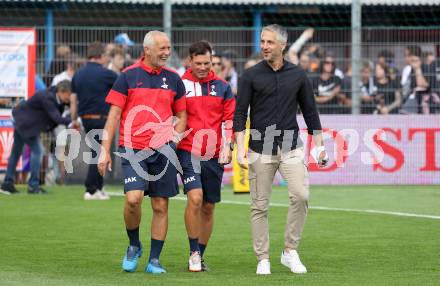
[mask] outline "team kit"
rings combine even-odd
[[[150,196],[152,212],[150,250],[144,272],[155,274],[167,273],[159,260],[168,230],[168,200],[179,193],[177,175],[181,177],[187,200],[184,216],[189,245],[188,272],[210,271],[204,259],[204,254],[213,230],[215,205],[221,201],[221,190],[224,165],[231,163],[234,141],[237,145],[237,159],[242,166],[247,166],[244,139],[244,126],[235,127],[238,105],[244,110],[251,109],[251,119],[260,117],[261,110],[253,104],[252,96],[244,96],[245,101],[240,99],[240,85],[245,86],[247,82],[240,83],[237,98],[228,82],[216,75],[212,68],[213,49],[208,41],[198,41],[189,48],[190,65],[182,76],[164,66],[171,53],[171,44],[167,35],[158,31],[149,31],[144,38],[144,56],[136,63],[128,67],[119,75],[105,100],[111,106],[104,130],[109,135],[102,139],[98,170],[103,177],[111,168],[112,139],[119,129],[119,140],[117,150],[121,157],[125,197],[124,208],[124,219],[129,243],[122,261],[122,270],[135,273],[144,253],[144,248],[139,237],[139,230],[142,213],[141,207],[144,196]],[[307,170],[304,166],[302,148],[294,145],[286,152],[276,151],[262,155],[263,159],[254,159],[249,166],[249,178],[252,201],[251,210],[251,225],[255,252],[258,259],[257,274],[271,274],[268,250],[267,210],[269,199],[264,195],[278,167],[289,183],[289,195],[292,207],[288,214],[290,227],[286,227],[286,246],[281,255],[281,263],[296,273],[307,273],[306,267],[300,261],[297,250],[307,210],[308,182]],[[276,24],[263,29],[261,41],[263,61],[253,68],[249,72],[285,77],[292,74],[301,78],[296,96],[299,105],[304,112],[304,117],[313,118],[314,130],[321,129],[312,93],[308,93],[309,84],[302,81],[303,75],[296,67],[280,58],[287,36]],[[296,121],[284,124],[282,113],[271,117],[286,129],[298,129]],[[259,97],[260,92],[243,87],[243,93],[249,92]],[[324,165],[327,159],[325,150],[321,148],[321,157]],[[265,156],[274,161],[268,163],[264,160]],[[276,166],[268,172],[267,165]],[[290,177],[297,182],[290,185]],[[274,146],[283,142],[274,141]],[[311,95],[311,100],[304,99]],[[286,88],[284,84],[278,88]]]

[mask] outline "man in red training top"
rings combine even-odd
[[[106,169],[111,170],[111,163],[110,151],[113,139],[119,122],[119,150],[124,178],[124,191],[125,195],[124,218],[129,244],[122,263],[123,270],[134,273],[138,264],[138,259],[142,254],[143,250],[139,236],[139,228],[142,212],[141,208],[144,195],[150,196],[152,212],[150,254],[145,272],[149,273],[158,274],[166,272],[159,262],[159,257],[163,247],[167,233],[168,225],[168,199],[178,194],[177,177],[177,159],[174,151],[186,126],[185,93],[183,82],[177,74],[164,66],[171,53],[171,46],[169,38],[165,33],[157,31],[151,31],[146,34],[143,45],[145,56],[138,62],[124,70],[119,76],[106,98],[106,102],[111,105],[104,131],[98,168],[101,175],[105,177]],[[177,122],[173,129],[173,116],[177,117]]]
[[[212,69],[212,49],[209,43],[204,40],[193,44],[189,49],[190,61],[190,67],[182,77],[186,92],[187,112],[187,136],[180,141],[177,153],[183,172],[182,176],[184,187],[184,191],[187,195],[187,206],[185,212],[185,221],[190,247],[189,271],[193,272],[206,271],[207,268],[202,259],[206,247],[212,232],[215,203],[219,202],[224,165],[230,163],[232,155],[232,123],[235,106],[235,99],[228,83],[216,76]],[[226,138],[222,139],[222,123]]]

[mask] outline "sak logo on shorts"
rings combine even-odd
[[[129,183],[136,182],[136,177],[132,177],[128,178],[125,178],[125,184]]]
[[[195,181],[195,177],[194,176],[190,176],[192,177],[187,178],[184,180],[184,184],[188,184],[187,183]]]

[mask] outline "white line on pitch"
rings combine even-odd
[[[440,216],[420,214],[411,213],[397,212],[377,210],[365,209],[336,208],[320,206],[310,206],[309,209],[324,210],[328,211],[351,212],[366,213],[379,214],[395,216],[410,217],[424,218],[431,219],[440,220]],[[228,200],[222,200],[221,203],[224,204],[242,205],[249,206],[249,202],[245,202]],[[288,207],[288,204],[274,203],[270,203],[270,206],[277,207]],[[124,196],[124,194],[119,192],[106,192],[112,196]],[[186,197],[174,197],[173,200],[186,200]]]

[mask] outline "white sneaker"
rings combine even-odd
[[[96,191],[93,195],[88,192],[85,192],[83,198],[85,200],[99,200],[101,199],[99,193],[97,192]]]
[[[109,200],[110,198],[110,196],[103,190],[99,190],[99,189],[95,192],[98,193],[99,199],[102,200]]]
[[[200,272],[202,271],[201,258],[200,253],[197,251],[194,252],[193,251],[189,259],[188,266],[188,270],[191,272]]]
[[[271,274],[270,265],[270,263],[268,259],[262,259],[262,260],[258,262],[256,273],[258,275],[266,275]]]
[[[300,260],[298,253],[296,250],[289,250],[288,252],[284,251],[282,251],[281,258],[281,263],[285,266],[289,268],[290,268],[291,272],[298,274],[302,274],[307,273],[307,270]]]

